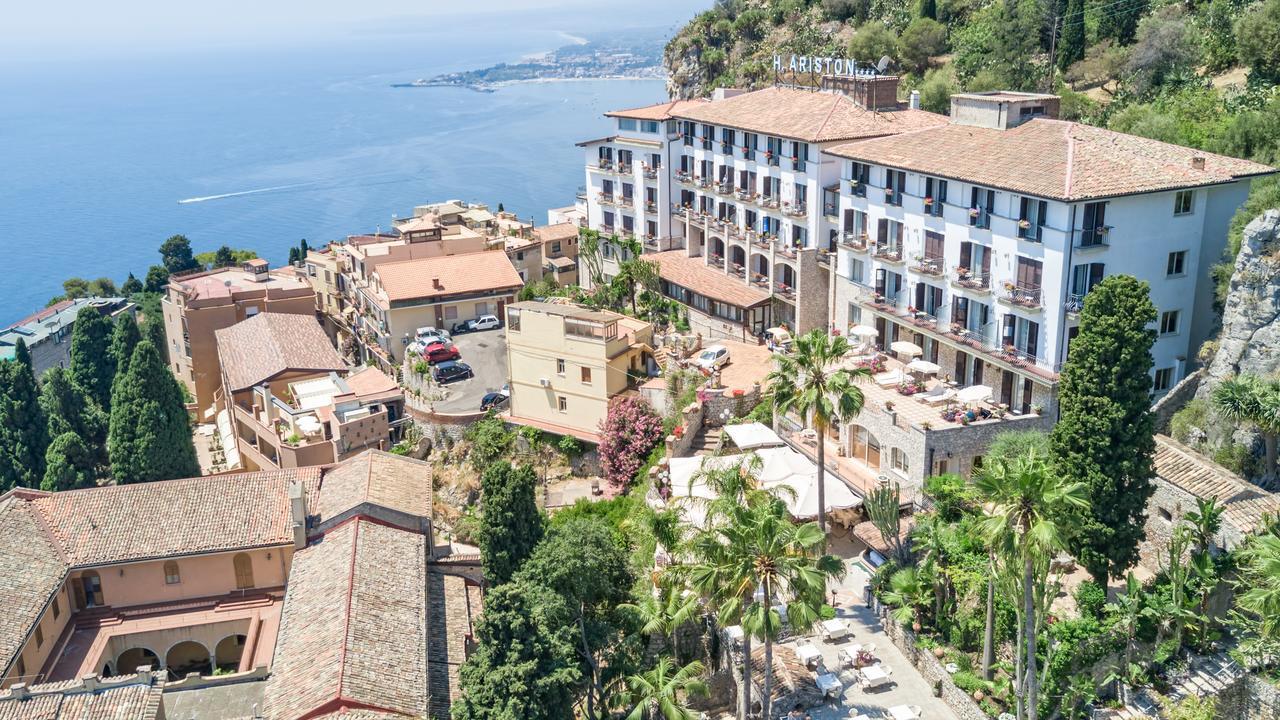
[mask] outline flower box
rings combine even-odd
[[[923,200],[923,204],[927,207],[932,205],[933,203],[933,198],[929,197],[925,197]]]
[[[969,208],[969,216],[974,218],[979,217],[982,211],[978,208]]]
[[[1025,230],[1030,229],[1031,225],[1030,221],[1025,219],[1018,220],[1018,228]]]

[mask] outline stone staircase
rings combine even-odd
[[[695,434],[689,451],[696,456],[702,456],[715,454],[720,449],[720,428],[709,428],[704,426]]]
[[[1187,673],[1172,680],[1172,687],[1168,695],[1169,700],[1176,703],[1188,696],[1204,697],[1216,695],[1230,687],[1245,671],[1229,657],[1224,653],[1215,656],[1194,658]],[[1129,704],[1120,709],[1107,711],[1105,717],[1111,720],[1144,720],[1161,717],[1160,706],[1148,691],[1139,689],[1132,693]]]

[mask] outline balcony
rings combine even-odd
[[[894,245],[887,243],[877,243],[872,254],[876,258],[888,262],[902,262],[902,250],[900,246]]]
[[[602,205],[612,205],[616,204],[616,196],[611,193],[599,192],[597,196],[598,203]]]
[[[674,208],[674,214],[682,218],[690,216],[692,213],[691,209],[685,206],[677,205]]]
[[[643,237],[643,244],[646,249],[657,252],[659,249],[659,244],[655,235],[648,234]]]
[[[866,197],[866,185],[864,182],[857,180],[851,179],[847,181],[850,193],[854,196],[859,197]]]
[[[1032,224],[1030,220],[1022,219],[1018,221],[1018,229],[1017,234],[1020,239],[1038,243],[1042,242],[1043,226]]]
[[[709,254],[707,257],[709,265],[715,266],[717,268],[723,268],[724,263],[724,259],[722,255],[714,254]]]
[[[941,276],[944,271],[943,257],[928,257],[918,256],[910,268],[918,273],[936,276]]]
[[[1074,238],[1073,245],[1075,249],[1086,251],[1090,250],[1103,249],[1109,247],[1109,234],[1112,227],[1103,225],[1091,228],[1084,228],[1073,232]]]
[[[740,201],[747,202],[751,202],[755,200],[758,195],[747,189],[738,189],[735,194],[735,197]]]
[[[675,173],[675,178],[678,183],[689,185],[693,185],[693,178],[691,174],[682,170]]]
[[[945,204],[941,202],[936,201],[931,197],[925,197],[922,202],[925,215],[935,217],[943,217]]]
[[[795,289],[792,287],[780,282],[774,282],[774,290],[775,294],[779,295],[788,300],[794,301],[796,297]]]
[[[805,203],[796,203],[792,204],[784,204],[784,214],[794,217],[805,217],[807,214],[807,207]]]
[[[1041,287],[1010,283],[1004,283],[1004,293],[1001,299],[1017,306],[1032,309],[1040,309],[1042,305]]]
[[[894,206],[901,206],[902,202],[902,194],[900,190],[890,187],[884,187],[885,199],[886,204]]]
[[[906,315],[912,324],[921,327],[932,329],[937,329],[939,319],[936,312],[932,313],[909,305],[906,311]]]
[[[955,286],[965,289],[978,292],[990,292],[990,275],[986,273],[975,273],[970,271],[966,268],[957,268],[952,281]]]
[[[723,182],[716,185],[716,192],[722,195],[733,196],[735,189],[732,182]]]
[[[785,259],[794,260],[797,258],[798,252],[796,247],[778,245],[776,250],[777,255]]]
[[[620,174],[628,175],[632,173],[633,166],[630,164],[619,164],[616,171]]]
[[[969,216],[969,222],[970,226],[980,229],[990,229],[990,213],[986,210],[982,208],[970,208],[968,212]]]
[[[657,168],[651,168],[647,164],[643,166],[643,178],[651,180],[656,180],[658,176],[658,172]]]
[[[703,189],[709,189],[712,185],[712,179],[695,176],[694,181],[696,186]]]
[[[611,171],[614,165],[612,159],[600,159],[597,164],[597,168],[602,171]]]
[[[839,244],[847,249],[857,252],[867,252],[869,245],[869,239],[866,233],[849,231],[845,231],[841,236]]]
[[[613,235],[615,231],[615,226],[608,224],[601,224],[599,230],[600,234],[605,235]]]
[[[823,206],[823,213],[825,217],[832,218],[838,218],[838,205],[834,202],[826,202]]]
[[[776,167],[780,165],[780,159],[774,152],[770,151],[766,151],[765,156],[767,165]]]
[[[1085,294],[1072,293],[1067,295],[1066,308],[1067,314],[1078,314],[1082,311],[1084,302]]]
[[[775,209],[779,207],[779,201],[777,196],[766,195],[760,199],[759,203],[762,207]]]
[[[644,208],[646,213],[657,213],[657,201],[645,201]]]

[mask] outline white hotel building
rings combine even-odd
[[[689,307],[693,328],[709,338],[751,336],[783,321],[799,333],[819,327],[842,333],[857,324],[876,326],[880,346],[909,339],[957,385],[988,384],[1012,417],[1055,419],[1058,378],[1085,294],[1107,274],[1128,273],[1149,283],[1159,315],[1154,374],[1155,393],[1163,393],[1182,378],[1215,325],[1209,269],[1223,254],[1229,220],[1247,195],[1251,178],[1275,172],[1263,165],[1057,119],[1057,96],[1006,92],[955,95],[950,118],[897,103],[896,77],[825,78],[822,91],[776,87],[745,93],[719,91],[710,101],[682,101],[608,113],[617,123],[617,135],[581,144],[586,148],[588,225],[608,235],[638,235],[660,267],[664,293]],[[968,471],[993,433],[930,420],[913,423],[900,412],[882,418],[868,410],[840,431],[839,449],[879,469],[881,457],[910,482],[947,469]]]

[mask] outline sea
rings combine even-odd
[[[449,199],[486,202],[545,224],[547,208],[570,205],[584,180],[583,151],[574,144],[607,133],[606,110],[658,102],[666,97],[660,80],[591,80],[513,84],[488,93],[461,88],[393,88],[390,84],[506,62],[575,42],[574,26],[535,28],[507,23],[442,27],[401,37],[392,34],[282,47],[209,49],[184,53],[26,66],[0,64],[0,267],[0,326],[44,306],[67,277],[109,277],[120,283],[130,271],[140,278],[160,259],[156,248],[171,234],[187,235],[197,253],[227,246],[252,249],[275,264],[285,262],[289,248],[305,238],[312,247],[356,233],[387,229],[419,203]]]

